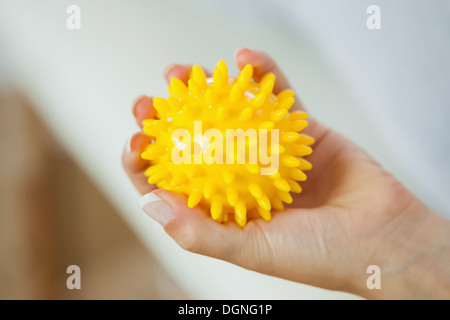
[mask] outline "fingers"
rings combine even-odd
[[[142,195],[150,192],[156,188],[149,184],[144,174],[145,169],[149,166],[148,161],[142,159],[140,156],[146,145],[150,144],[150,138],[143,133],[138,133],[133,136],[123,152],[122,162],[126,172],[135,186]],[[156,111],[153,106],[153,98],[143,95],[135,100],[132,111],[138,125],[141,129],[143,128],[142,121],[146,119],[152,119],[156,117]],[[174,64],[167,66],[164,70],[164,77],[169,82],[171,78],[176,77],[187,83],[192,65],[180,65]],[[209,72],[205,74],[209,77]]]
[[[261,51],[256,51],[246,48],[239,48],[235,53],[236,61],[238,68],[242,69],[245,65],[250,64],[253,66],[254,72],[253,78],[257,81],[266,74],[270,72],[274,74],[276,77],[273,93],[277,94],[282,91],[287,89],[291,89],[289,82],[284,74],[273,59],[266,53]],[[327,127],[321,124],[315,119],[312,117],[308,117],[309,126],[302,132],[313,136],[318,142],[329,130]],[[295,102],[291,109],[292,111],[301,110],[306,110],[297,96]]]
[[[122,163],[126,173],[129,177],[132,182],[136,187],[141,194],[145,194],[155,189],[156,188],[148,183],[147,178],[144,174],[145,169],[149,166],[148,161],[141,158],[141,154],[145,148],[150,142],[150,138],[143,133],[135,133],[130,140],[124,150],[122,156]]]
[[[266,74],[270,72],[276,76],[276,80],[274,88],[274,93],[276,94],[285,89],[290,89],[291,87],[286,77],[277,65],[276,63],[267,53],[259,51],[255,51],[247,48],[239,48],[235,54],[236,62],[239,69],[242,69],[245,65],[250,64],[253,66],[253,78],[258,81]]]
[[[156,117],[156,111],[153,106],[153,98],[144,95],[137,98],[133,104],[132,112],[136,120],[137,125],[142,129],[142,121],[146,119],[152,119]],[[170,84],[170,79],[174,77],[178,78],[187,84],[189,78],[189,74],[192,68],[192,65],[186,65],[172,64],[164,67],[163,75],[166,81]],[[208,77],[212,75],[209,72],[205,71],[205,73]]]
[[[253,77],[257,82],[266,74],[270,72],[274,74],[276,77],[274,88],[274,93],[277,94],[286,89],[291,89],[289,82],[284,74],[273,59],[266,53],[260,51],[256,51],[246,48],[239,48],[235,53],[236,62],[239,69],[241,69],[250,63],[254,68]],[[170,64],[164,68],[163,75],[167,83],[170,83],[170,79],[175,77],[182,80],[186,85],[189,79],[189,75],[192,68],[192,64],[180,65],[182,64]],[[298,98],[296,100],[292,110],[305,110]],[[212,75],[208,70],[203,69],[207,77],[211,77]]]
[[[250,64],[253,66],[253,77],[255,81],[259,81],[265,74],[269,73],[273,73],[276,78],[274,87],[273,92],[276,94],[286,89],[291,89],[289,82],[284,74],[273,59],[266,53],[261,51],[256,51],[246,48],[238,48],[235,54],[236,63],[239,69],[245,68],[245,65]],[[304,110],[304,108],[298,98],[297,98],[292,109],[295,110]]]
[[[242,69],[245,65],[250,64],[254,67],[253,77],[257,82],[266,74],[270,72],[274,74],[276,78],[274,89],[274,93],[276,94],[286,89],[290,89],[291,85],[284,74],[273,59],[266,53],[261,51],[256,51],[246,48],[239,48],[235,53],[236,62],[239,69]],[[170,83],[170,79],[175,77],[182,80],[186,85],[189,79],[189,75],[192,68],[192,64],[170,64],[164,68],[163,75],[168,84]],[[297,99],[292,109],[297,110],[304,109],[299,100]],[[212,74],[210,72],[204,69],[206,76],[211,78]]]
[[[243,230],[234,223],[219,224],[206,215],[204,211],[197,207],[191,209],[187,205],[187,199],[183,196],[166,190],[158,189],[142,198],[139,204],[146,214],[162,225],[167,233],[183,248],[189,251],[236,263],[240,262],[239,252],[243,244],[242,239],[244,235]]]
[[[285,89],[290,89],[291,87],[286,77],[271,57],[267,54],[260,51],[256,51],[246,48],[240,48],[235,54],[237,65],[241,70],[245,65],[249,64],[253,65],[254,69],[253,78],[258,82],[266,73],[273,72],[277,79],[275,83],[274,90],[276,94]],[[179,64],[170,64],[164,68],[163,75],[164,79],[169,83],[171,78],[177,78],[182,80],[186,85],[189,79],[189,75],[192,68],[192,64],[187,64],[183,65]],[[212,77],[211,73],[203,68],[207,77]]]
[[[156,111],[153,106],[153,101],[152,97],[149,97],[144,95],[136,99],[132,110],[134,116],[139,127],[142,129],[143,125],[142,126],[142,121],[146,119],[151,119],[155,117],[156,115]]]

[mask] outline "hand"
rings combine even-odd
[[[314,151],[308,160],[315,166],[308,174],[308,180],[302,184],[304,192],[294,196],[294,202],[283,212],[274,212],[270,223],[260,219],[250,220],[245,228],[241,228],[233,222],[218,224],[199,208],[188,209],[186,197],[164,190],[152,190],[156,188],[148,184],[143,172],[149,164],[139,156],[150,139],[141,133],[135,134],[130,141],[131,152],[124,152],[123,163],[126,171],[141,194],[152,192],[162,200],[147,204],[144,208],[145,212],[162,224],[166,232],[181,246],[187,250],[225,260],[249,269],[279,277],[328,289],[346,291],[370,298],[420,298],[443,297],[450,292],[449,222],[427,208],[398,181],[381,167],[362,149],[338,133],[310,118],[310,125],[304,132],[315,138]],[[265,53],[242,48],[236,55],[237,66],[241,69],[247,64],[254,65],[254,77],[256,81],[270,71],[276,75],[275,94],[290,87],[287,79],[272,59]],[[144,96],[136,101],[133,112],[139,126],[143,119],[155,117],[151,98]],[[382,271],[382,290],[372,291],[366,287],[366,268],[371,265],[378,265]],[[172,65],[165,71],[166,82],[175,77],[187,82],[191,65]],[[304,109],[297,97],[294,109]]]

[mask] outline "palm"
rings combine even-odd
[[[308,174],[308,180],[303,185],[303,192],[295,197],[293,202],[285,212],[275,213],[270,224],[260,220],[252,221],[244,232],[254,241],[257,248],[267,252],[256,255],[256,261],[248,261],[249,268],[272,274],[292,280],[333,288],[339,285],[333,282],[334,277],[326,279],[322,275],[333,275],[338,271],[353,270],[358,262],[361,269],[368,266],[364,264],[361,254],[369,260],[373,256],[373,252],[360,252],[361,242],[372,237],[372,231],[389,223],[406,203],[398,202],[398,208],[386,208],[385,204],[392,203],[391,199],[404,191],[402,185],[389,175],[360,148],[337,133],[313,122],[313,126],[309,133],[317,139],[313,154],[309,158],[315,168]],[[290,272],[295,266],[301,266],[297,275]],[[249,258],[254,260],[255,256]],[[263,261],[259,261],[262,256]]]

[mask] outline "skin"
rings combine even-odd
[[[362,149],[338,133],[310,118],[310,125],[304,132],[314,137],[313,154],[307,158],[315,166],[308,174],[308,180],[302,184],[304,192],[294,196],[294,202],[284,212],[274,212],[270,223],[260,219],[250,220],[243,230],[233,222],[218,224],[199,208],[188,209],[186,197],[164,190],[158,190],[148,184],[143,172],[149,164],[138,156],[150,141],[143,133],[135,133],[130,142],[131,152],[124,151],[122,159],[125,170],[141,194],[146,194],[153,191],[172,209],[173,217],[163,228],[183,249],[228,261],[246,268],[274,276],[324,288],[349,292],[371,299],[450,299],[450,222],[429,209],[397,180],[377,163]],[[237,66],[241,69],[247,64],[254,65],[254,77],[256,81],[270,71],[276,75],[274,94],[291,87],[287,79],[272,58],[263,52],[242,48],[235,54]],[[136,100],[132,112],[140,128],[142,120],[156,116],[151,97],[143,96]],[[369,290],[366,285],[367,269],[370,264],[380,266],[382,274],[382,290]],[[164,74],[165,81],[175,77],[187,82],[191,65],[174,65],[166,67]],[[297,98],[293,109],[305,110]]]

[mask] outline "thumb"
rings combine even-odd
[[[140,206],[146,214],[163,226],[165,230],[180,246],[186,250],[239,264],[240,260],[240,248],[243,243],[244,232],[240,227],[233,223],[229,223],[221,224],[208,217],[204,211],[197,207],[193,208],[188,208],[186,197],[166,190],[158,189],[142,197],[139,201]]]

